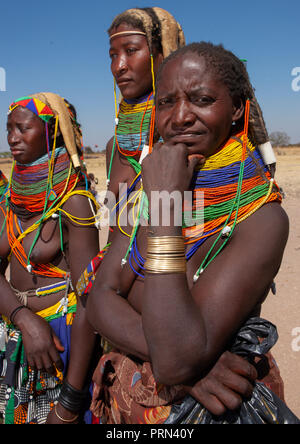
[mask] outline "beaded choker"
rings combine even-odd
[[[138,103],[137,101],[131,102],[123,99],[120,105],[118,116],[118,125],[116,125],[115,135],[116,145],[120,153],[127,156],[134,156],[142,151],[145,142],[149,132],[149,128],[152,114],[153,104],[153,93],[143,98]]]
[[[29,218],[33,214],[42,212],[46,209],[60,196],[72,188],[78,179],[78,175],[70,161],[70,157],[64,147],[56,148],[53,160],[52,174],[49,178],[49,170],[51,170],[50,162],[47,154],[30,164],[20,164],[15,162],[13,166],[11,178],[9,203],[11,203],[14,209],[14,212],[18,212],[18,208],[28,211]],[[26,213],[23,211],[21,213],[23,217]]]
[[[78,225],[95,225],[95,215],[87,219],[76,218],[62,209],[63,205],[72,195],[79,194],[84,196],[94,202],[95,208],[99,208],[93,196],[88,190],[88,184],[87,179],[81,171],[76,172],[69,155],[64,147],[59,147],[49,158],[47,154],[34,162],[26,165],[14,163],[12,169],[8,191],[5,196],[7,209],[1,233],[6,225],[8,239],[11,249],[11,254],[15,255],[21,265],[31,273],[49,277],[65,278],[68,273],[52,264],[38,264],[30,262],[30,257],[44,223],[50,218],[58,219],[62,253],[64,253],[64,247],[62,225],[62,213]],[[35,214],[40,214],[40,218],[26,230],[22,232],[17,215],[31,217]],[[27,256],[21,242],[25,236],[36,230],[36,234]],[[81,190],[76,188],[84,179],[86,183],[86,190]],[[1,206],[1,211],[5,213]]]
[[[113,146],[108,174],[108,183],[110,178],[112,163],[115,150],[117,148],[122,155],[126,156],[130,163],[134,156],[140,155],[145,144],[151,145],[153,140],[155,109],[153,92],[136,100],[127,100],[123,99],[120,104],[118,111],[116,105],[115,133]]]

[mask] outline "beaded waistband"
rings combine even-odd
[[[10,286],[16,295],[20,303],[27,306],[28,298],[33,297],[44,297],[50,294],[57,293],[64,290],[67,294],[69,292],[69,288],[73,289],[70,278],[69,276],[66,280],[59,282],[46,286],[35,289],[30,289],[26,291],[20,291],[12,286],[11,282],[9,282]]]

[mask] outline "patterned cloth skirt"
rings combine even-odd
[[[0,318],[0,413],[3,417],[4,424],[40,424],[45,423],[48,415],[59,395],[63,379],[63,373],[57,371],[54,377],[45,372],[38,371],[29,367],[27,361],[22,340],[22,335],[20,331],[4,317]],[[70,292],[67,297],[63,299],[53,306],[39,312],[37,314],[46,320],[60,340],[64,348],[64,352],[60,354],[62,360],[64,364],[64,372],[66,371],[69,360],[71,328],[76,310],[76,296],[74,292]]]

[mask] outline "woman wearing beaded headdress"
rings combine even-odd
[[[156,72],[165,57],[185,44],[185,38],[181,27],[170,13],[158,7],[144,8],[129,9],[115,17],[108,31],[110,42],[111,71],[114,77],[115,112],[115,135],[109,142],[107,148],[107,167],[108,189],[118,195],[119,191],[119,183],[128,183],[135,171],[143,150],[147,152],[153,143],[154,133],[154,119],[155,115],[154,102],[154,85]],[[116,85],[121,93],[121,100],[118,106],[117,99]],[[127,168],[130,164],[132,168]]]
[[[281,206],[281,194],[256,145],[252,121],[253,91],[244,64],[224,47],[203,43],[185,46],[164,60],[157,77],[156,90],[156,124],[162,140],[144,160],[135,182],[135,199],[120,205],[120,212],[127,207],[128,221],[115,230],[110,248],[103,260],[87,302],[88,318],[96,330],[105,338],[105,352],[94,375],[95,382],[92,411],[104,423],[257,423],[299,423],[298,419],[265,384],[256,382],[253,394],[248,404],[244,401],[241,408],[222,417],[210,416],[187,389],[200,374],[205,375],[214,365],[224,350],[229,349],[244,356],[253,363],[262,358],[277,340],[276,327],[259,317],[261,306],[279,269],[288,236],[288,218]],[[157,193],[170,195],[168,217],[162,212],[161,198],[157,200]],[[191,195],[192,199],[184,202]]]
[[[0,365],[1,380],[0,389],[0,409],[6,423],[44,423],[60,393],[64,376],[67,370],[78,378],[78,356],[85,352],[84,331],[74,336],[71,356],[74,363],[68,367],[70,360],[70,342],[71,328],[77,307],[77,297],[73,289],[82,271],[98,252],[98,232],[95,226],[95,213],[98,205],[89,189],[88,177],[83,163],[81,133],[80,126],[77,122],[74,107],[58,95],[51,93],[41,93],[20,98],[11,104],[7,121],[7,137],[13,157],[13,164],[8,186],[1,203],[1,224],[0,255],[2,260],[9,259],[9,282],[2,277],[0,283],[1,299],[0,306],[1,320]],[[60,404],[53,409],[62,422],[74,421],[78,415],[68,411],[67,417]],[[82,323],[79,307],[76,317],[77,333]],[[77,393],[77,398],[83,398],[83,393]]]
[[[115,17],[108,31],[110,43],[111,70],[114,77],[115,117],[115,132],[114,136],[107,145],[107,175],[108,189],[118,195],[119,189],[118,184],[130,182],[128,176],[129,169],[125,167],[130,163],[134,172],[138,172],[138,164],[152,148],[153,143],[158,136],[154,126],[155,116],[155,109],[153,100],[155,92],[155,79],[156,73],[164,58],[179,48],[185,46],[185,38],[181,26],[169,12],[161,8],[155,7],[151,8],[137,8],[127,10]],[[257,143],[265,163],[274,175],[276,160],[269,139],[262,113],[252,89],[251,110],[251,132]],[[121,93],[121,99],[119,107],[117,102],[116,85],[118,85]]]

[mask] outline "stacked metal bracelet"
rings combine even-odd
[[[186,263],[184,237],[182,236],[159,236],[157,237],[148,237],[148,244],[147,255],[145,265],[145,269],[147,273],[154,274],[184,273],[186,273]]]
[[[58,400],[58,401],[63,407],[72,412],[78,413],[82,408],[83,404],[86,399],[88,392],[88,388],[84,390],[78,390],[73,387],[65,380],[64,380]]]

